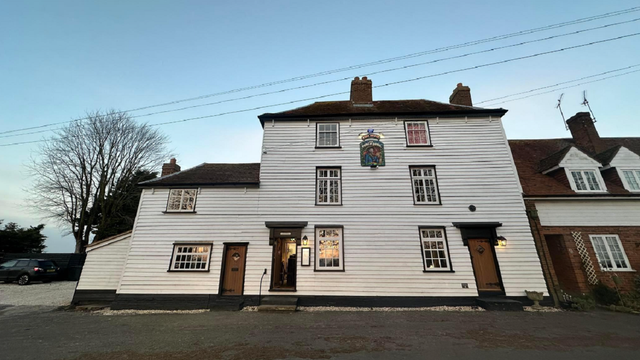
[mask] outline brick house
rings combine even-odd
[[[640,267],[640,154],[640,138],[601,138],[589,113],[582,111],[566,121],[573,138],[567,139],[512,140],[509,142],[519,175],[529,219],[549,288],[553,294],[559,289],[569,293],[587,293],[590,286],[601,282],[614,287],[612,276],[617,275],[622,281],[619,287],[623,292],[633,289],[636,272]]]

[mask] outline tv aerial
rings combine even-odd
[[[587,99],[587,94],[585,89],[583,92],[583,101],[580,105],[587,106],[591,115],[593,121],[595,124],[596,120],[595,115],[594,115]]]
[[[565,119],[563,112],[561,108],[561,102],[563,98],[564,93],[561,93],[557,102],[556,108],[559,109],[561,116],[563,120],[564,125],[566,130],[568,130],[568,126]]]

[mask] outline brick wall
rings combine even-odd
[[[541,225],[535,215],[535,203],[531,200],[525,200],[535,241],[537,246],[542,249],[543,265],[547,265],[544,273],[551,288],[555,289],[559,288],[570,293],[586,293],[590,289],[586,273],[571,232],[580,232],[591,261],[595,269],[598,280],[611,287],[615,286],[609,272],[601,272],[598,260],[588,235],[605,234],[613,234],[618,235],[633,270],[640,270],[640,227],[628,227],[614,226],[608,227],[598,226],[546,227]],[[634,287],[634,278],[639,274],[635,272],[616,272],[623,283],[618,287],[623,291],[631,291]]]

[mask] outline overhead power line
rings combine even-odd
[[[495,100],[499,100],[511,97],[525,94],[549,88],[555,87],[569,83],[575,82],[608,74],[625,70],[633,68],[640,66],[640,64],[637,64],[613,70],[606,71],[601,73],[587,76],[577,79],[561,82],[555,84],[537,88],[521,92],[503,96],[486,100],[481,101],[474,104],[477,105],[490,102],[494,102]]]
[[[615,23],[607,24],[601,26],[579,30],[567,33],[549,36],[544,38],[535,39],[488,49],[471,52],[454,56],[436,59],[424,62],[416,63],[393,68],[385,69],[372,72],[365,74],[368,76],[402,70],[450,60],[468,57],[474,55],[492,52],[496,51],[554,39],[612,27],[629,23],[640,21],[640,17],[629,20]],[[266,92],[228,99],[208,103],[192,105],[184,107],[159,111],[138,115],[132,115],[131,118],[138,118],[186,110],[225,103],[281,93],[324,85],[343,81],[350,80],[351,76],[335,79],[273,91]],[[0,138],[4,138],[30,135],[48,132],[56,129],[46,129],[37,131],[7,135],[0,135]],[[83,118],[65,122],[68,123],[85,119]]]
[[[573,20],[515,32],[467,42],[463,43],[410,54],[344,67],[270,82],[244,87],[188,98],[130,109],[121,111],[122,112],[132,112],[157,107],[172,105],[184,102],[199,100],[211,97],[224,95],[278,85],[291,82],[299,81],[311,78],[329,75],[335,73],[348,71],[418,57],[481,44],[540,32],[607,18],[624,15],[635,12],[640,11],[640,6],[625,9]],[[0,134],[6,134],[49,127],[88,119],[84,117],[71,120],[3,131]]]
[[[622,39],[640,35],[639,32],[587,43],[529,55],[502,60],[444,72],[408,79],[391,82],[372,87],[378,88],[422,80],[423,79],[476,69],[521,60],[533,58],[541,56],[589,46],[593,45]],[[272,107],[286,105],[329,97],[333,96],[347,94],[351,92],[347,91],[290,101],[281,103],[265,105],[244,109],[224,112],[220,113],[184,119],[152,124],[149,126],[158,126],[185,122],[222,116],[232,114],[257,110]],[[0,144],[0,147],[10,146],[34,143],[40,142],[46,140],[36,140],[34,141],[19,142],[6,144]]]
[[[569,86],[558,88],[548,91],[533,94],[513,99],[510,99],[499,102],[493,103],[487,106],[493,106],[505,103],[524,99],[551,93],[561,90],[572,88],[592,83],[603,81],[609,79],[618,77],[626,75],[633,73],[640,72],[640,68],[636,70],[630,71],[619,74],[613,75],[598,79],[589,81],[583,82]],[[533,89],[522,93],[527,93],[532,92],[537,90]],[[548,88],[553,86],[557,86],[557,84],[552,86],[542,87],[544,88]],[[513,95],[502,97],[504,98],[509,97]],[[573,81],[564,82],[564,83],[569,83]],[[541,87],[537,89],[542,89]]]

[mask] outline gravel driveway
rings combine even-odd
[[[9,284],[0,284],[0,305],[23,306],[60,306],[69,305],[72,299],[77,282],[69,281],[59,281],[50,283],[36,283],[24,286],[20,286],[15,283]]]

